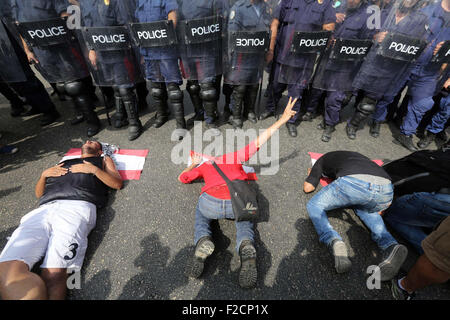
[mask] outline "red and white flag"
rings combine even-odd
[[[309,156],[310,154],[312,166],[314,166],[315,162],[321,157],[323,156],[323,154],[311,152],[308,152]],[[331,183],[333,180],[329,178],[325,177],[322,177],[320,181],[321,185],[324,187]],[[384,165],[383,164],[383,161],[381,160],[371,160],[380,166]]]
[[[120,149],[110,156],[115,164],[117,169],[123,180],[139,180],[142,171],[144,166],[146,157],[149,154],[147,149],[140,150],[126,149]],[[73,148],[68,151],[60,162],[66,161],[67,160],[81,157],[81,149],[77,148]]]

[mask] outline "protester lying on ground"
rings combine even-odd
[[[422,241],[423,253],[405,277],[398,279],[392,279],[391,288],[394,298],[399,299],[412,300],[415,296],[415,292],[433,284],[439,284],[447,282],[450,278],[450,217],[446,217],[431,234]]]
[[[60,164],[43,171],[36,185],[35,190],[36,197],[40,199],[38,208],[24,216],[0,255],[0,298],[5,299],[64,299],[66,294],[66,284],[68,271],[80,272],[87,247],[88,234],[95,226],[97,209],[105,206],[107,202],[108,188],[120,190],[122,186],[122,180],[112,160],[106,156],[101,158],[102,146],[99,142],[87,140],[83,145],[81,158],[67,160]],[[31,271],[34,265],[44,257],[40,276]]]
[[[198,179],[204,179],[205,183],[196,208],[194,245],[196,245],[194,255],[189,263],[186,271],[188,276],[196,278],[200,277],[203,271],[205,261],[213,252],[215,247],[211,237],[210,221],[221,219],[235,219],[237,215],[233,206],[228,185],[210,160],[198,166],[202,161],[201,157],[193,156],[191,165],[182,172],[178,178],[181,183],[189,183]],[[242,163],[248,161],[271,136],[296,113],[292,109],[297,100],[290,98],[282,117],[266,130],[255,140],[239,151],[215,157],[213,161],[229,180],[250,180],[242,167]],[[254,221],[238,221],[236,218],[237,244],[236,249],[240,257],[241,265],[239,277],[239,283],[241,287],[248,288],[255,286],[257,278],[256,253],[254,246]]]
[[[407,256],[407,248],[397,242],[387,230],[379,213],[390,206],[393,196],[393,187],[389,176],[384,169],[366,157],[356,152],[344,151],[333,151],[322,156],[309,171],[303,189],[307,193],[313,192],[316,188],[321,177],[325,176],[334,180],[333,182],[320,190],[307,204],[307,211],[319,236],[319,240],[330,248],[335,261],[335,268],[338,273],[348,272],[351,267],[351,262],[348,257],[347,248],[341,237],[330,224],[327,217],[327,211],[342,208],[352,208],[357,215],[371,232],[372,238],[382,251],[382,261],[379,265],[381,281],[391,280],[397,273]]]
[[[383,217],[387,224],[412,245],[419,254],[424,254],[421,244],[429,232],[444,218],[450,215],[450,143],[446,143],[441,149],[432,151],[430,150],[418,151],[398,160],[391,162],[383,167],[392,176],[394,183],[394,191],[395,199],[390,207],[384,212]]]

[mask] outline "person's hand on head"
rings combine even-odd
[[[292,111],[292,109],[297,101],[298,99],[299,98],[292,99],[292,97],[290,97],[287,105],[280,119],[284,122],[284,123],[289,121],[297,112],[296,111]]]
[[[64,168],[63,169],[64,162],[53,167],[47,169],[43,171],[42,176],[42,177],[46,178],[63,176],[64,175],[68,173],[68,169]]]

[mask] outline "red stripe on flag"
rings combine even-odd
[[[149,150],[147,149],[140,150],[128,149],[119,149],[119,150],[116,154],[132,156],[146,157],[148,154]]]
[[[142,171],[140,170],[119,170],[119,173],[122,178],[122,180],[139,180]]]
[[[81,156],[81,149],[79,148],[73,148],[69,150],[65,155],[66,156]]]

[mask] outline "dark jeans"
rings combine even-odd
[[[445,194],[421,192],[400,197],[395,200],[391,206],[385,213],[383,217],[387,223],[415,248],[419,254],[423,254],[421,243],[428,235],[422,228],[434,228],[443,219],[450,215],[450,195]]]

